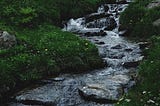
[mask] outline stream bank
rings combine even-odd
[[[38,105],[55,106],[53,105],[60,106],[113,106],[129,88],[135,85],[136,73],[136,68],[143,57],[141,54],[140,45],[136,43],[129,41],[124,37],[118,35],[124,34],[125,30],[119,31],[119,21],[120,13],[123,12],[128,5],[129,4],[104,4],[99,7],[96,13],[93,13],[84,17],[76,19],[71,19],[66,25],[63,30],[72,32],[77,34],[84,39],[88,40],[97,46],[100,55],[106,63],[106,67],[104,69],[96,70],[89,72],[77,74],[64,74],[60,75],[56,78],[50,78],[44,81],[48,82],[45,85],[27,90],[22,91],[17,94],[13,97],[16,102],[10,103],[10,106],[20,106],[24,104],[29,105]]]

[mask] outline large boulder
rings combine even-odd
[[[13,46],[17,43],[16,38],[15,36],[10,34],[6,31],[0,31],[0,48],[9,48]]]
[[[88,83],[84,86],[80,88],[79,89],[79,93],[82,98],[86,100],[92,101],[100,103],[114,103],[118,101],[121,97],[123,95],[125,86],[127,86],[130,80],[130,78],[126,75],[113,75],[115,76],[110,76],[104,81],[99,82],[101,83]]]

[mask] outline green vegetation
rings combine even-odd
[[[1,8],[0,13],[1,14],[0,19],[0,30],[7,31],[12,34],[16,36],[17,40],[17,45],[11,48],[5,49],[1,49],[0,52],[0,99],[3,92],[5,95],[6,87],[8,90],[8,86],[11,89],[15,87],[17,83],[28,82],[57,74],[58,73],[70,72],[71,73],[89,70],[96,68],[99,68],[104,66],[101,58],[99,57],[97,48],[93,44],[70,33],[61,31],[61,29],[53,25],[61,26],[61,21],[73,17],[77,17],[87,13],[95,10],[98,4],[102,0],[41,0],[1,0],[0,5]]]
[[[4,20],[8,24],[20,26],[34,27],[44,22],[48,22],[57,25],[61,24],[62,20],[66,20],[69,18],[77,17],[87,13],[90,12],[94,11],[97,8],[98,4],[101,0],[46,0],[48,1],[44,0],[1,0],[0,4],[1,8],[0,15],[1,13],[1,20]]]
[[[130,37],[131,35],[131,37],[142,38],[148,38],[154,35],[159,35],[160,31],[160,27],[154,26],[153,25],[153,21],[154,21],[160,18],[160,7],[156,7],[151,9],[148,9],[147,6],[152,0],[136,0],[135,2],[129,5],[129,6],[121,16],[120,21],[122,25],[131,31]]]
[[[160,81],[159,83],[160,77],[160,29],[160,25],[155,27],[152,23],[156,20],[160,18],[160,7],[156,7],[149,9],[148,10],[147,5],[153,0],[137,0],[136,2],[131,4],[127,10],[122,14],[121,21],[122,24],[130,27],[128,28],[132,30],[131,35],[131,37],[135,37],[142,40],[148,40],[151,42],[151,46],[149,50],[144,50],[144,52],[147,56],[145,60],[143,61],[139,67],[139,73],[140,81],[138,81],[137,85],[129,91],[129,93],[124,96],[117,104],[117,106],[159,106],[160,104]]]

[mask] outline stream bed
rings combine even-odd
[[[95,44],[99,50],[99,54],[103,59],[106,64],[105,68],[78,74],[62,74],[55,78],[50,78],[40,81],[44,83],[40,86],[21,91],[11,98],[13,98],[14,102],[10,103],[9,106],[113,106],[122,96],[129,88],[135,85],[136,74],[136,70],[139,63],[143,58],[140,48],[139,44],[130,41],[123,37],[125,33],[125,29],[121,30],[119,22],[120,13],[124,11],[127,7],[129,3],[124,4],[104,4],[100,6],[96,12],[77,19],[70,19],[65,25],[62,31],[67,31],[75,33],[78,36],[88,40]]]

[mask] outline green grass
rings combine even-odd
[[[1,20],[3,20],[7,22],[7,24],[9,24],[24,27],[34,27],[44,22],[47,22],[52,23],[56,25],[60,25],[62,21],[67,20],[70,18],[73,18],[81,16],[90,12],[96,11],[98,4],[102,1],[100,0],[46,0],[48,1],[44,0],[1,0],[0,4],[1,8],[0,15],[1,13]]]
[[[118,106],[159,106],[160,104],[160,81],[159,83],[160,77],[160,35],[159,37],[160,31],[160,26],[154,27],[152,23],[156,20],[160,18],[160,7],[149,9],[145,7],[153,0],[136,0],[136,2],[131,4],[122,15],[121,20],[122,25],[128,27],[131,31],[130,37],[135,38],[141,40],[148,40],[153,43],[152,44],[149,50],[144,51],[146,55],[147,55],[145,60],[140,64],[138,72],[139,79],[137,83],[137,85],[130,89],[128,93],[124,95],[120,101],[115,105]]]
[[[13,88],[15,87],[17,83],[28,82],[46,77],[47,76],[53,76],[57,74],[58,73],[74,73],[86,71],[91,70],[96,68],[100,68],[104,66],[102,60],[99,56],[97,48],[92,44],[90,42],[80,38],[75,35],[68,32],[63,32],[58,28],[51,25],[45,24],[42,25],[34,29],[22,29],[16,28],[10,29],[11,32],[16,33],[16,36],[18,40],[18,44],[15,46],[9,49],[4,49],[0,50],[0,70],[1,68],[0,77],[0,88],[1,90],[6,89],[5,87]]]

